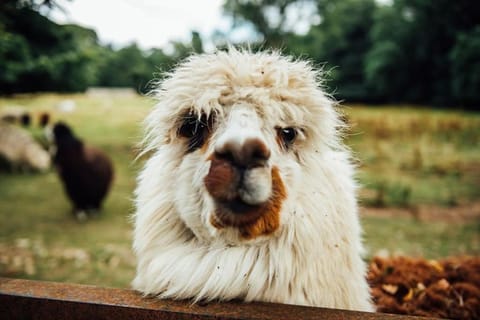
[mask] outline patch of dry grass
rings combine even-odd
[[[425,203],[431,204],[454,205],[480,200],[480,118],[479,114],[454,111],[440,111],[409,107],[398,108],[384,107],[353,106],[346,109],[347,118],[351,127],[347,141],[355,152],[359,161],[360,171],[359,177],[364,186],[361,194],[364,202],[369,205],[386,206],[410,206]]]

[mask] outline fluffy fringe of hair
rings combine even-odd
[[[305,70],[314,75],[316,85],[323,93],[325,97],[331,105],[335,114],[332,118],[334,122],[336,133],[333,140],[326,141],[333,149],[340,150],[349,149],[342,142],[349,129],[349,125],[344,120],[346,116],[342,109],[342,107],[332,94],[327,93],[326,80],[330,71],[325,71],[325,64],[316,65],[310,60],[283,54],[281,50],[277,49],[269,49],[253,53],[251,47],[237,47],[233,45],[229,45],[223,50],[218,49],[213,53],[206,53],[198,54],[194,53],[180,61],[169,71],[163,73],[158,77],[150,81],[153,89],[146,95],[158,103],[157,108],[161,102],[162,96],[165,92],[164,83],[174,78],[178,70],[184,68],[198,60],[204,60],[205,57],[214,56],[219,58],[226,57],[234,57],[239,58],[243,56],[249,56],[253,54],[257,57],[273,57],[287,62],[301,65]],[[156,130],[157,126],[155,113],[152,113],[144,119],[143,125],[145,131],[142,139],[138,146],[139,151],[137,159],[142,157],[149,153],[154,151],[157,147],[165,141],[160,141]]]

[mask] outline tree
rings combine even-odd
[[[451,88],[453,97],[457,102],[466,107],[480,109],[480,25],[470,31],[458,34],[453,48],[450,53],[449,57],[451,62]]]
[[[330,71],[331,80],[329,84],[339,98],[354,101],[370,100],[364,73],[364,63],[366,55],[371,46],[371,41],[369,37],[369,33],[372,26],[376,7],[375,0],[347,0],[327,1],[317,1],[317,9],[321,19],[320,23],[311,27],[310,31],[307,35],[310,48],[307,52],[314,60],[320,63],[326,63],[325,68]]]
[[[102,50],[102,61],[98,66],[98,77],[97,84],[102,86],[115,87],[131,87],[135,88],[139,91],[142,91],[148,82],[144,75],[149,72],[148,67],[144,53],[140,50],[136,44],[132,44],[117,51],[111,49],[111,48]]]
[[[21,1],[7,0],[0,3],[0,75],[0,93],[6,94],[20,92],[51,91],[84,91],[91,85],[122,87],[132,87],[141,92],[149,91],[148,85],[155,74],[169,70],[177,60],[185,57],[193,51],[199,53],[203,52],[203,44],[199,32],[192,32],[191,43],[173,42],[173,53],[169,56],[159,49],[143,51],[135,44],[116,50],[109,46],[100,46],[96,33],[92,30],[75,25],[58,25],[39,13],[39,9],[57,7],[60,1],[39,1],[33,0]]]
[[[373,45],[367,57],[366,72],[369,85],[376,94],[388,101],[397,101],[441,105],[453,105],[461,102],[461,98],[451,89],[459,86],[459,83],[475,81],[470,75],[472,71],[465,67],[461,72],[458,68],[476,54],[480,55],[476,45],[466,45],[465,40],[461,40],[463,34],[471,41],[475,42],[476,33],[471,31],[480,23],[480,7],[475,1],[465,0],[452,1],[446,0],[395,0],[392,6],[383,7],[376,18],[371,34]],[[460,47],[470,51],[465,56],[460,52]],[[453,71],[457,70],[457,76],[455,81]],[[470,100],[474,97],[470,94]]]
[[[245,24],[251,25],[257,33],[258,41],[263,43],[266,47],[282,48],[285,44],[285,38],[290,35],[292,30],[288,26],[288,19],[287,14],[289,9],[293,6],[301,2],[310,3],[310,0],[258,0],[252,1],[230,0],[226,0],[223,6],[224,13],[233,18],[235,28]]]
[[[203,53],[204,51],[203,47],[203,43],[199,33],[196,31],[192,31],[191,36],[192,36],[191,43],[193,52],[198,53]]]
[[[93,60],[93,53],[97,40],[95,32],[78,26],[61,26],[51,21],[33,9],[35,1],[6,1],[1,4],[0,18],[0,54],[1,60],[0,64],[6,72],[0,75],[0,93],[7,93],[41,91],[84,91],[93,78],[93,71],[90,67]],[[54,1],[43,1],[44,4],[55,5]]]
[[[320,64],[324,64],[329,73],[330,80],[329,84],[339,97],[359,101],[368,97],[363,69],[364,69],[364,58],[371,45],[369,35],[369,30],[373,22],[373,17],[376,7],[375,0],[338,0],[334,1],[322,0],[315,1],[311,0],[265,0],[249,1],[227,0],[223,9],[236,20],[235,28],[244,23],[252,24],[266,47],[278,47],[296,55],[309,58]],[[309,8],[311,13],[305,18],[312,23],[310,29],[306,35],[295,34],[294,29],[289,24],[289,14],[293,10],[302,11],[302,8]],[[317,23],[313,24],[315,18],[319,18]]]
[[[418,98],[417,86],[409,86],[411,75],[410,68],[417,68],[412,65],[411,56],[412,51],[415,45],[410,36],[413,31],[407,13],[399,14],[398,9],[394,6],[382,6],[377,11],[374,17],[374,23],[369,35],[370,35],[372,45],[365,57],[364,70],[367,86],[372,96],[379,101],[399,102],[406,101],[415,102]]]
[[[477,1],[465,0],[393,0],[391,4],[380,4],[374,0],[227,0],[223,10],[235,20],[234,29],[246,24],[253,27],[264,47],[281,47],[288,53],[309,58],[324,66],[330,79],[328,83],[338,98],[353,101],[376,102],[399,102],[448,106],[459,104],[480,105],[480,97],[478,72],[480,13],[480,6]],[[314,18],[307,34],[296,34],[288,23],[289,11],[298,9],[298,5],[308,6],[314,5],[315,9],[311,16],[317,17],[317,23]]]

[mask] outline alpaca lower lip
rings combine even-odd
[[[253,223],[259,219],[264,213],[264,204],[254,205],[248,204],[239,198],[235,199],[230,201],[217,201],[216,216],[217,222],[220,222],[220,226],[237,226],[249,225]]]
[[[223,201],[222,200],[221,205],[225,207],[234,214],[245,214],[256,210],[262,206],[260,205],[252,205],[245,202],[240,199],[236,199],[231,201]]]

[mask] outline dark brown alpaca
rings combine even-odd
[[[54,127],[53,131],[54,139],[57,149],[54,158],[54,162],[66,192],[73,205],[74,212],[78,219],[85,219],[89,214],[97,212],[101,207],[102,202],[107,194],[111,185],[113,178],[113,168],[112,163],[108,156],[101,150],[85,144],[74,135],[70,127],[62,123],[57,123]]]

